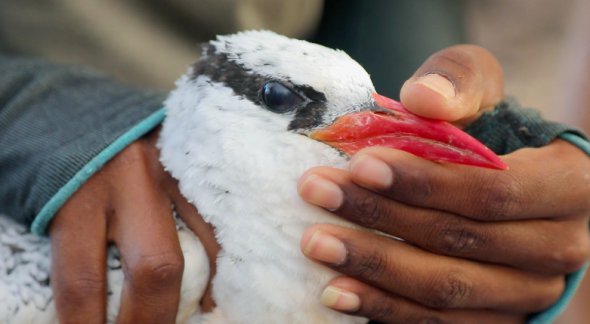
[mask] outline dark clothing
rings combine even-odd
[[[54,65],[37,60],[0,56],[0,213],[8,215],[23,223],[30,224],[48,200],[90,160],[126,131],[160,107],[165,95],[159,92],[140,89],[119,83],[101,74],[78,67]]]
[[[537,110],[521,107],[516,100],[509,98],[497,105],[493,111],[484,114],[477,120],[464,130],[478,139],[496,153],[502,155],[507,154],[524,147],[541,147],[546,145],[564,133],[572,133],[584,138],[583,133],[570,126],[554,122],[543,120],[541,116]]]

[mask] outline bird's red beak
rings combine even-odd
[[[456,163],[504,170],[509,168],[495,153],[466,133],[447,122],[420,117],[409,112],[398,101],[373,93],[375,106],[360,112],[348,114],[338,118],[331,126],[312,132],[311,137],[334,147],[349,155],[352,155],[363,148],[373,146],[382,146],[402,150],[432,161]]]

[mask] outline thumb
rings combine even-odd
[[[401,101],[407,109],[421,116],[464,124],[476,119],[482,111],[491,108],[501,101],[504,95],[503,71],[497,59],[488,51],[481,47],[473,45],[456,45],[437,52],[428,58],[425,62],[402,87],[400,94]]]

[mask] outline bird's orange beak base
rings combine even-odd
[[[314,139],[323,142],[338,149],[348,155],[352,155],[365,147],[380,146],[402,150],[426,159],[439,162],[448,162],[504,170],[509,168],[495,153],[471,136],[447,122],[420,117],[408,111],[397,101],[374,93],[373,98],[377,109],[369,109],[339,117],[331,126],[315,131],[310,135]]]

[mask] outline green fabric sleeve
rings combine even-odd
[[[554,122],[547,121],[543,119],[537,110],[521,107],[516,100],[509,98],[495,107],[493,111],[485,113],[476,121],[466,128],[465,131],[475,137],[491,149],[496,153],[502,155],[510,153],[518,149],[526,147],[541,147],[548,144],[562,134],[566,132],[574,134],[582,138],[586,137],[581,131],[566,125]]]
[[[62,187],[50,199],[42,208],[35,218],[31,226],[31,231],[36,234],[43,235],[46,231],[49,224],[53,217],[65,202],[93,175],[98,171],[111,159],[134,141],[138,139],[154,128],[162,122],[165,116],[165,110],[162,108],[151,115],[122,135],[93,158],[85,165]]]
[[[88,163],[129,131],[137,138],[159,123],[157,113],[165,97],[165,93],[144,90],[120,83],[100,74],[79,67],[56,65],[33,59],[27,59],[0,55],[0,184],[0,213],[8,215],[23,223],[30,224],[44,208],[43,221],[36,223],[35,232],[40,233],[45,230],[45,226],[61,205],[55,203],[55,195],[73,179],[86,180],[99,166],[85,168],[86,177],[75,177]],[[111,148],[111,155],[103,153],[102,164],[117,152]],[[133,127],[143,121],[144,128],[132,132]],[[54,203],[48,208],[44,207],[53,197]],[[145,126],[146,120],[151,120],[150,128]],[[70,195],[61,197],[63,203]],[[118,144],[119,149],[125,147]]]
[[[485,114],[465,130],[473,136],[477,138],[498,154],[507,154],[524,147],[541,147],[558,138],[568,141],[590,156],[590,145],[582,132],[566,125],[543,120],[538,112],[532,109],[523,108],[513,99],[508,99],[501,103],[492,111]],[[565,289],[559,300],[550,307],[542,312],[530,315],[527,323],[538,324],[551,323],[562,313],[571,299],[584,276],[587,266],[566,276]]]

